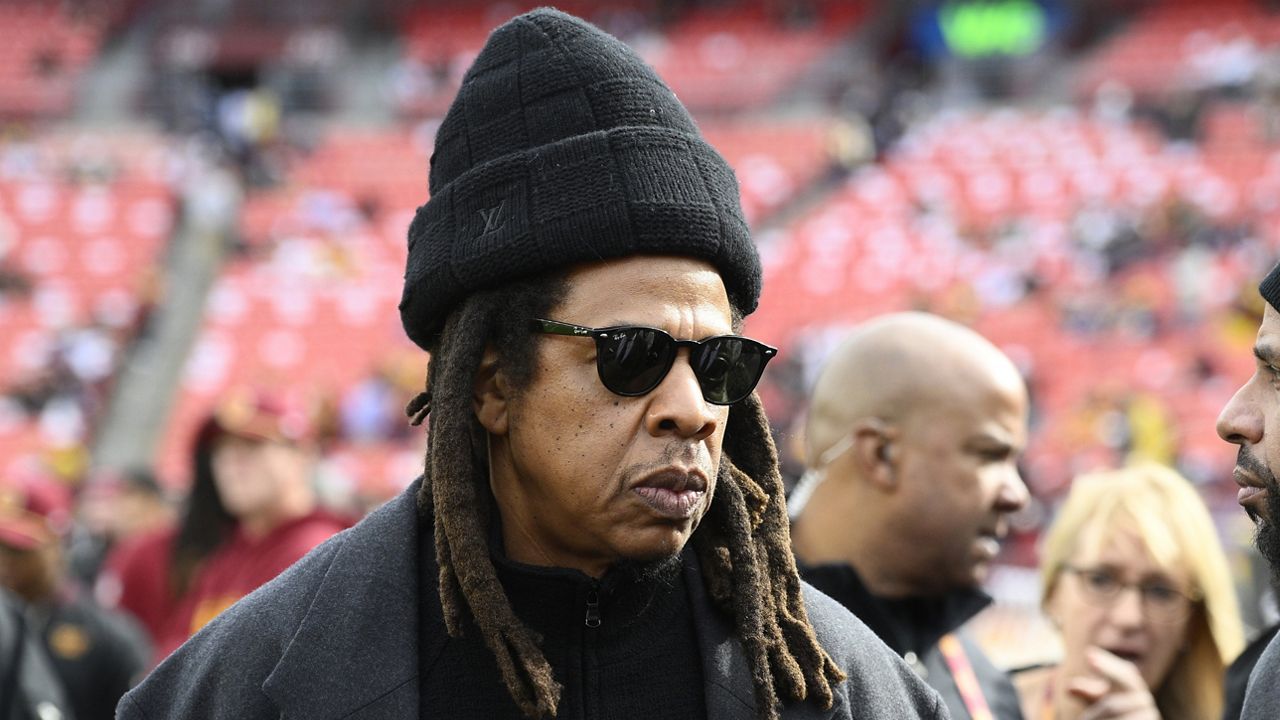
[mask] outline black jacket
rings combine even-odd
[[[30,626],[23,613],[20,601],[4,590],[0,590],[0,717],[9,720],[35,720],[72,717],[61,683],[38,645],[37,631]]]
[[[419,481],[398,497],[354,527],[327,541],[289,569],[209,623],[120,702],[119,720],[302,718],[309,720],[399,720],[418,717],[421,706],[438,708],[438,717],[450,717],[451,694],[423,698],[420,688],[429,687],[449,644],[434,584],[419,584],[419,562],[430,563],[422,572],[433,575],[435,558],[419,551],[419,515],[415,500]],[[781,711],[784,719],[851,718],[904,720],[948,717],[940,698],[860,622],[833,601],[807,585],[803,587],[809,617],[820,641],[851,679],[837,687],[834,709],[823,712],[809,702],[787,706]],[[701,661],[706,714],[710,720],[756,720],[754,688],[744,649],[704,593],[700,576],[685,577]]]
[[[990,604],[991,598],[979,590],[959,591],[937,598],[884,599],[871,594],[853,568],[847,565],[832,564],[801,568],[802,577],[815,587],[838,601],[860,619],[892,649],[909,662],[942,697],[954,719],[966,720],[970,717],[948,665],[938,647],[939,640],[948,633],[957,634],[992,713],[997,720],[1023,720],[1018,695],[1008,675],[994,666],[975,642],[958,628]]]
[[[72,594],[53,603],[27,607],[27,617],[40,637],[49,662],[62,684],[76,720],[113,720],[114,708],[122,697],[141,677],[149,666],[151,651],[143,630],[129,618],[98,606],[82,595]]]

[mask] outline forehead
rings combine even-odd
[[[985,378],[981,380],[971,377],[964,382],[935,394],[933,402],[921,402],[915,414],[920,420],[963,440],[978,437],[989,437],[1021,447],[1025,443],[1027,431],[1027,394],[1020,378]]]
[[[1145,533],[1134,525],[1134,519],[1126,513],[1114,511],[1084,526],[1080,531],[1073,559],[1075,563],[1108,565],[1140,575],[1160,573],[1173,577],[1183,578],[1188,574],[1183,566],[1185,561],[1177,542],[1168,531],[1159,532],[1157,528],[1147,527]]]
[[[732,320],[731,308],[722,279],[713,266],[704,261],[690,258],[663,256],[633,256],[626,258],[578,266],[567,275],[568,293],[557,311],[565,313],[568,320],[579,324],[598,325],[628,323],[653,325],[660,327],[690,323],[723,326],[720,331],[727,332]]]

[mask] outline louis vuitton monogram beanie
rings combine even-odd
[[[465,76],[460,89],[437,132],[429,179],[431,199],[419,209],[408,231],[409,250],[400,313],[408,337],[425,348],[439,332],[452,308],[467,295],[517,279],[583,262],[641,254],[680,254],[705,259],[719,269],[731,302],[744,316],[755,310],[761,289],[761,264],[740,207],[737,182],[729,165],[703,138],[689,114],[671,90],[631,48],[586,21],[544,7],[512,19],[495,30]]]

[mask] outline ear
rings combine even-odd
[[[492,435],[505,435],[508,431],[508,409],[509,387],[499,366],[497,352],[491,347],[486,347],[473,381],[473,408],[479,423]]]
[[[850,454],[852,461],[858,464],[858,475],[867,479],[875,486],[885,491],[894,491],[898,485],[898,449],[897,444],[899,433],[898,428],[877,418],[868,418],[856,422],[852,430],[853,438],[853,448]]]

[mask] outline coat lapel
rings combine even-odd
[[[312,605],[275,668],[263,684],[263,691],[278,705],[283,718],[313,718],[317,720],[348,718],[367,720],[416,717],[419,708],[418,681],[419,605],[418,580],[418,516],[415,499],[420,480],[347,533],[313,599]]]
[[[692,553],[686,553],[685,581],[695,619],[695,623],[702,659],[708,720],[757,720],[755,690],[745,651],[741,643],[733,634],[731,627],[714,607],[706,593],[698,564]],[[845,694],[837,690],[835,703],[831,711],[824,711],[808,702],[785,705],[780,715],[788,720],[823,720],[829,718],[847,716]]]
[[[715,609],[706,593],[698,564],[692,553],[686,553],[685,582],[691,605],[702,662],[706,706],[708,720],[756,720],[754,688],[744,650],[739,642],[732,634],[729,626]]]

